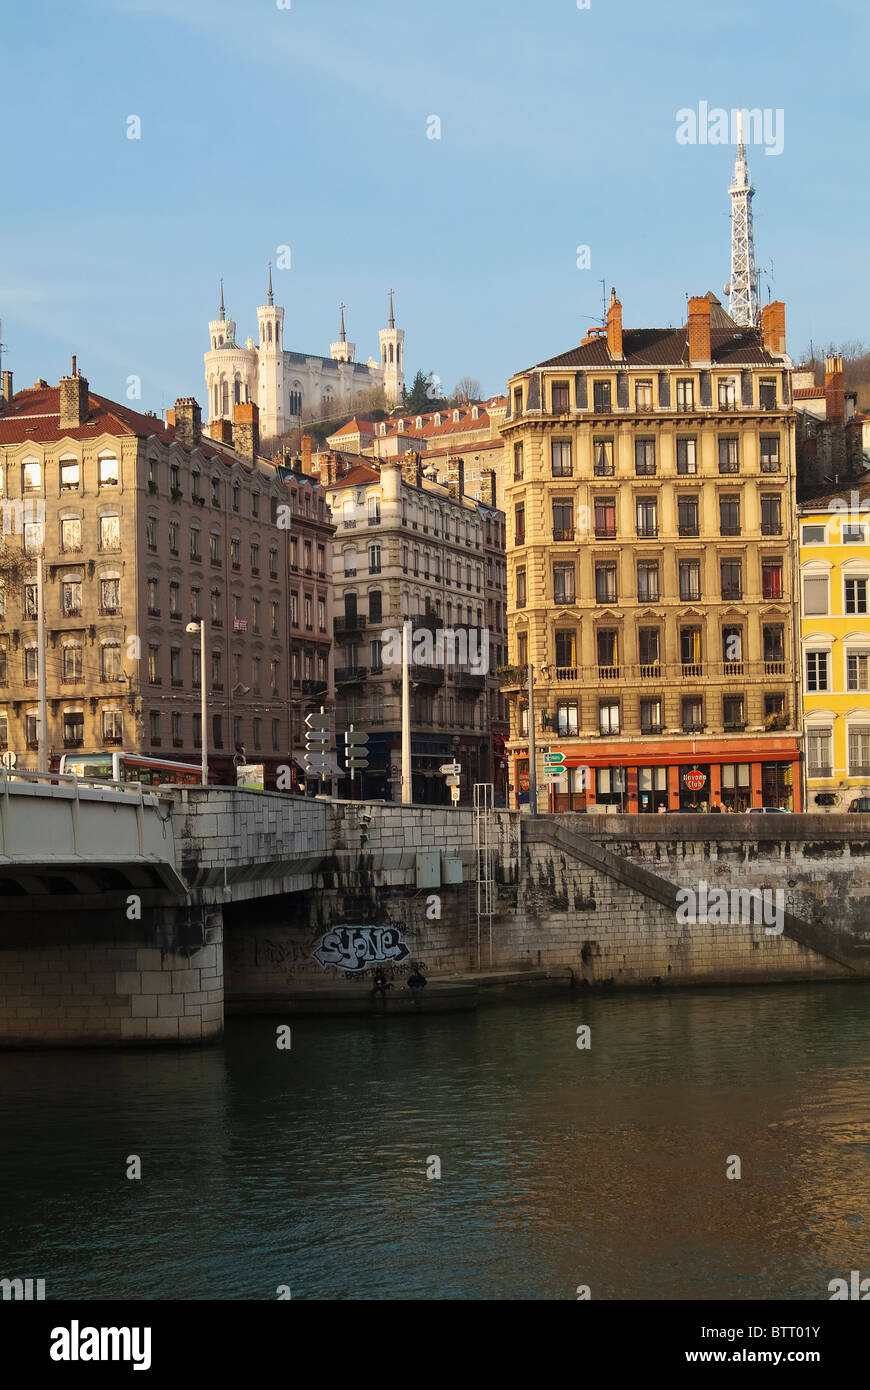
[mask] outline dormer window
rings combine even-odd
[[[479,417],[479,409],[477,406],[473,406],[471,412],[471,418],[476,421]]]
[[[460,420],[460,412],[458,409],[454,409],[453,414],[453,419],[454,423],[458,423]]]

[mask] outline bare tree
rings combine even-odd
[[[482,397],[482,388],[480,382],[475,378],[465,376],[459,380],[454,390],[454,398],[457,404],[468,404],[474,401],[479,401]]]

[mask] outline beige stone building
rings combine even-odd
[[[510,412],[502,427],[511,462],[507,494],[511,665],[503,682],[511,702],[511,778],[514,797],[526,801],[530,782],[526,667],[533,664],[539,780],[544,747],[563,753],[566,772],[553,790],[555,808],[649,810],[771,804],[799,810],[800,697],[795,668],[794,418],[783,304],[766,305],[760,328],[738,328],[713,294],[688,300],[688,322],[681,328],[622,330],[622,306],[613,294],[605,328],[590,331],[580,345],[518,374],[509,382]]]
[[[8,384],[0,420],[0,455],[7,571],[0,609],[0,743],[25,765],[36,760],[38,668],[36,554],[44,531],[49,754],[55,762],[65,752],[117,749],[198,764],[201,754],[199,635],[186,632],[187,623],[205,618],[208,740],[211,780],[234,780],[233,758],[262,763],[273,782],[276,768],[301,757],[301,723],[305,712],[331,700],[331,533],[324,492],[314,479],[260,458],[257,406],[237,405],[234,423],[218,421],[215,440],[202,433],[198,403],[180,399],[165,423],[92,393],[73,363],[73,373],[53,388],[43,381],[15,395]],[[8,572],[8,559],[18,556],[18,573]]]

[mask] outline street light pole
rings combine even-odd
[[[534,685],[534,669],[530,662],[527,669],[528,675],[528,724],[529,746],[529,805],[530,815],[538,816],[537,794],[535,734]]]
[[[198,622],[191,622],[186,625],[186,631],[191,634],[199,633],[200,637],[201,726],[202,767],[201,780],[203,787],[208,785],[207,713],[205,619],[201,618]]]
[[[46,774],[49,770],[49,758],[47,712],[46,634],[46,621],[44,591],[44,572],[43,549],[41,545],[37,558],[37,596],[38,618],[37,651],[38,673],[38,739],[37,772]]]

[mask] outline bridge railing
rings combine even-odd
[[[128,782],[96,777],[80,777],[73,774],[48,773],[25,770],[11,771],[0,767],[0,792],[9,793],[13,785],[22,783],[40,786],[69,788],[77,797],[80,790],[88,788],[103,791],[128,794],[130,798],[146,804],[155,804],[154,799],[148,802],[147,798],[155,798],[161,794],[168,797],[174,789],[170,786],[152,786],[139,782]]]

